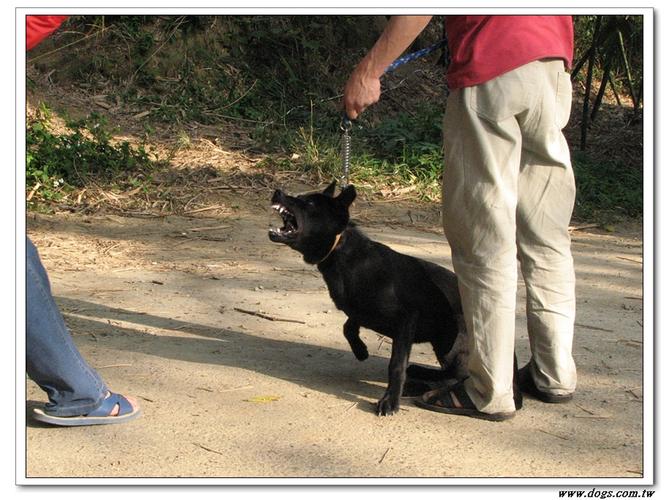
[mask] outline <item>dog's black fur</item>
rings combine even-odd
[[[399,253],[380,243],[370,240],[349,221],[349,208],[356,195],[354,187],[350,185],[334,198],[335,182],[324,191],[293,197],[278,190],[273,194],[272,203],[284,220],[284,227],[269,230],[269,237],[272,241],[285,244],[301,253],[307,263],[316,265],[323,276],[335,305],[349,317],[342,328],[356,358],[362,361],[368,357],[367,347],[358,335],[360,327],[368,328],[392,339],[392,351],[388,373],[389,383],[384,395],[377,404],[377,415],[389,415],[397,412],[405,383],[410,352],[413,343],[430,342],[442,369],[438,370],[412,365],[408,371],[410,377],[425,380],[435,380],[466,377],[466,336],[456,276],[453,272],[435,264]]]

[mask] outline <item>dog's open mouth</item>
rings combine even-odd
[[[279,203],[276,203],[271,206],[279,214],[283,221],[283,226],[270,229],[269,232],[269,237],[274,241],[284,241],[294,239],[297,234],[299,229],[297,219],[293,213],[285,206]]]

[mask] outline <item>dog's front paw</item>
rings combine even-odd
[[[362,361],[367,360],[369,356],[367,346],[363,343],[361,343],[361,344],[352,349],[355,356],[358,360]]]
[[[398,412],[400,407],[399,398],[394,398],[386,393],[377,403],[377,416],[389,416],[394,414]]]

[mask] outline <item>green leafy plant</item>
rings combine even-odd
[[[109,180],[120,174],[129,175],[142,171],[148,171],[154,163],[142,144],[136,147],[125,141],[113,142],[106,120],[101,116],[94,113],[83,119],[66,122],[66,131],[61,134],[54,133],[50,124],[51,112],[46,106],[41,105],[34,115],[28,119],[26,134],[26,188],[46,199],[58,199],[62,191],[75,186],[83,186],[92,177]]]
[[[643,172],[639,169],[631,168],[618,162],[594,162],[584,153],[576,152],[572,159],[576,182],[577,192],[574,213],[575,218],[583,220],[601,219],[605,222],[610,222],[622,216],[637,218],[643,216]]]

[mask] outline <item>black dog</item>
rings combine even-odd
[[[316,265],[323,276],[335,305],[349,317],[342,328],[356,358],[362,361],[368,357],[367,347],[359,336],[360,326],[368,328],[392,339],[392,352],[388,372],[389,383],[384,395],[377,404],[377,415],[389,415],[397,412],[408,372],[410,377],[425,380],[435,380],[466,377],[466,336],[456,276],[453,272],[432,263],[396,252],[381,243],[372,241],[360,232],[349,220],[349,208],[356,195],[354,186],[347,186],[334,198],[334,181],[325,191],[293,197],[277,190],[272,197],[273,208],[283,217],[284,227],[269,230],[269,237],[273,242],[284,243],[303,255],[305,262]],[[430,342],[442,370],[413,365],[407,370],[412,343]]]

